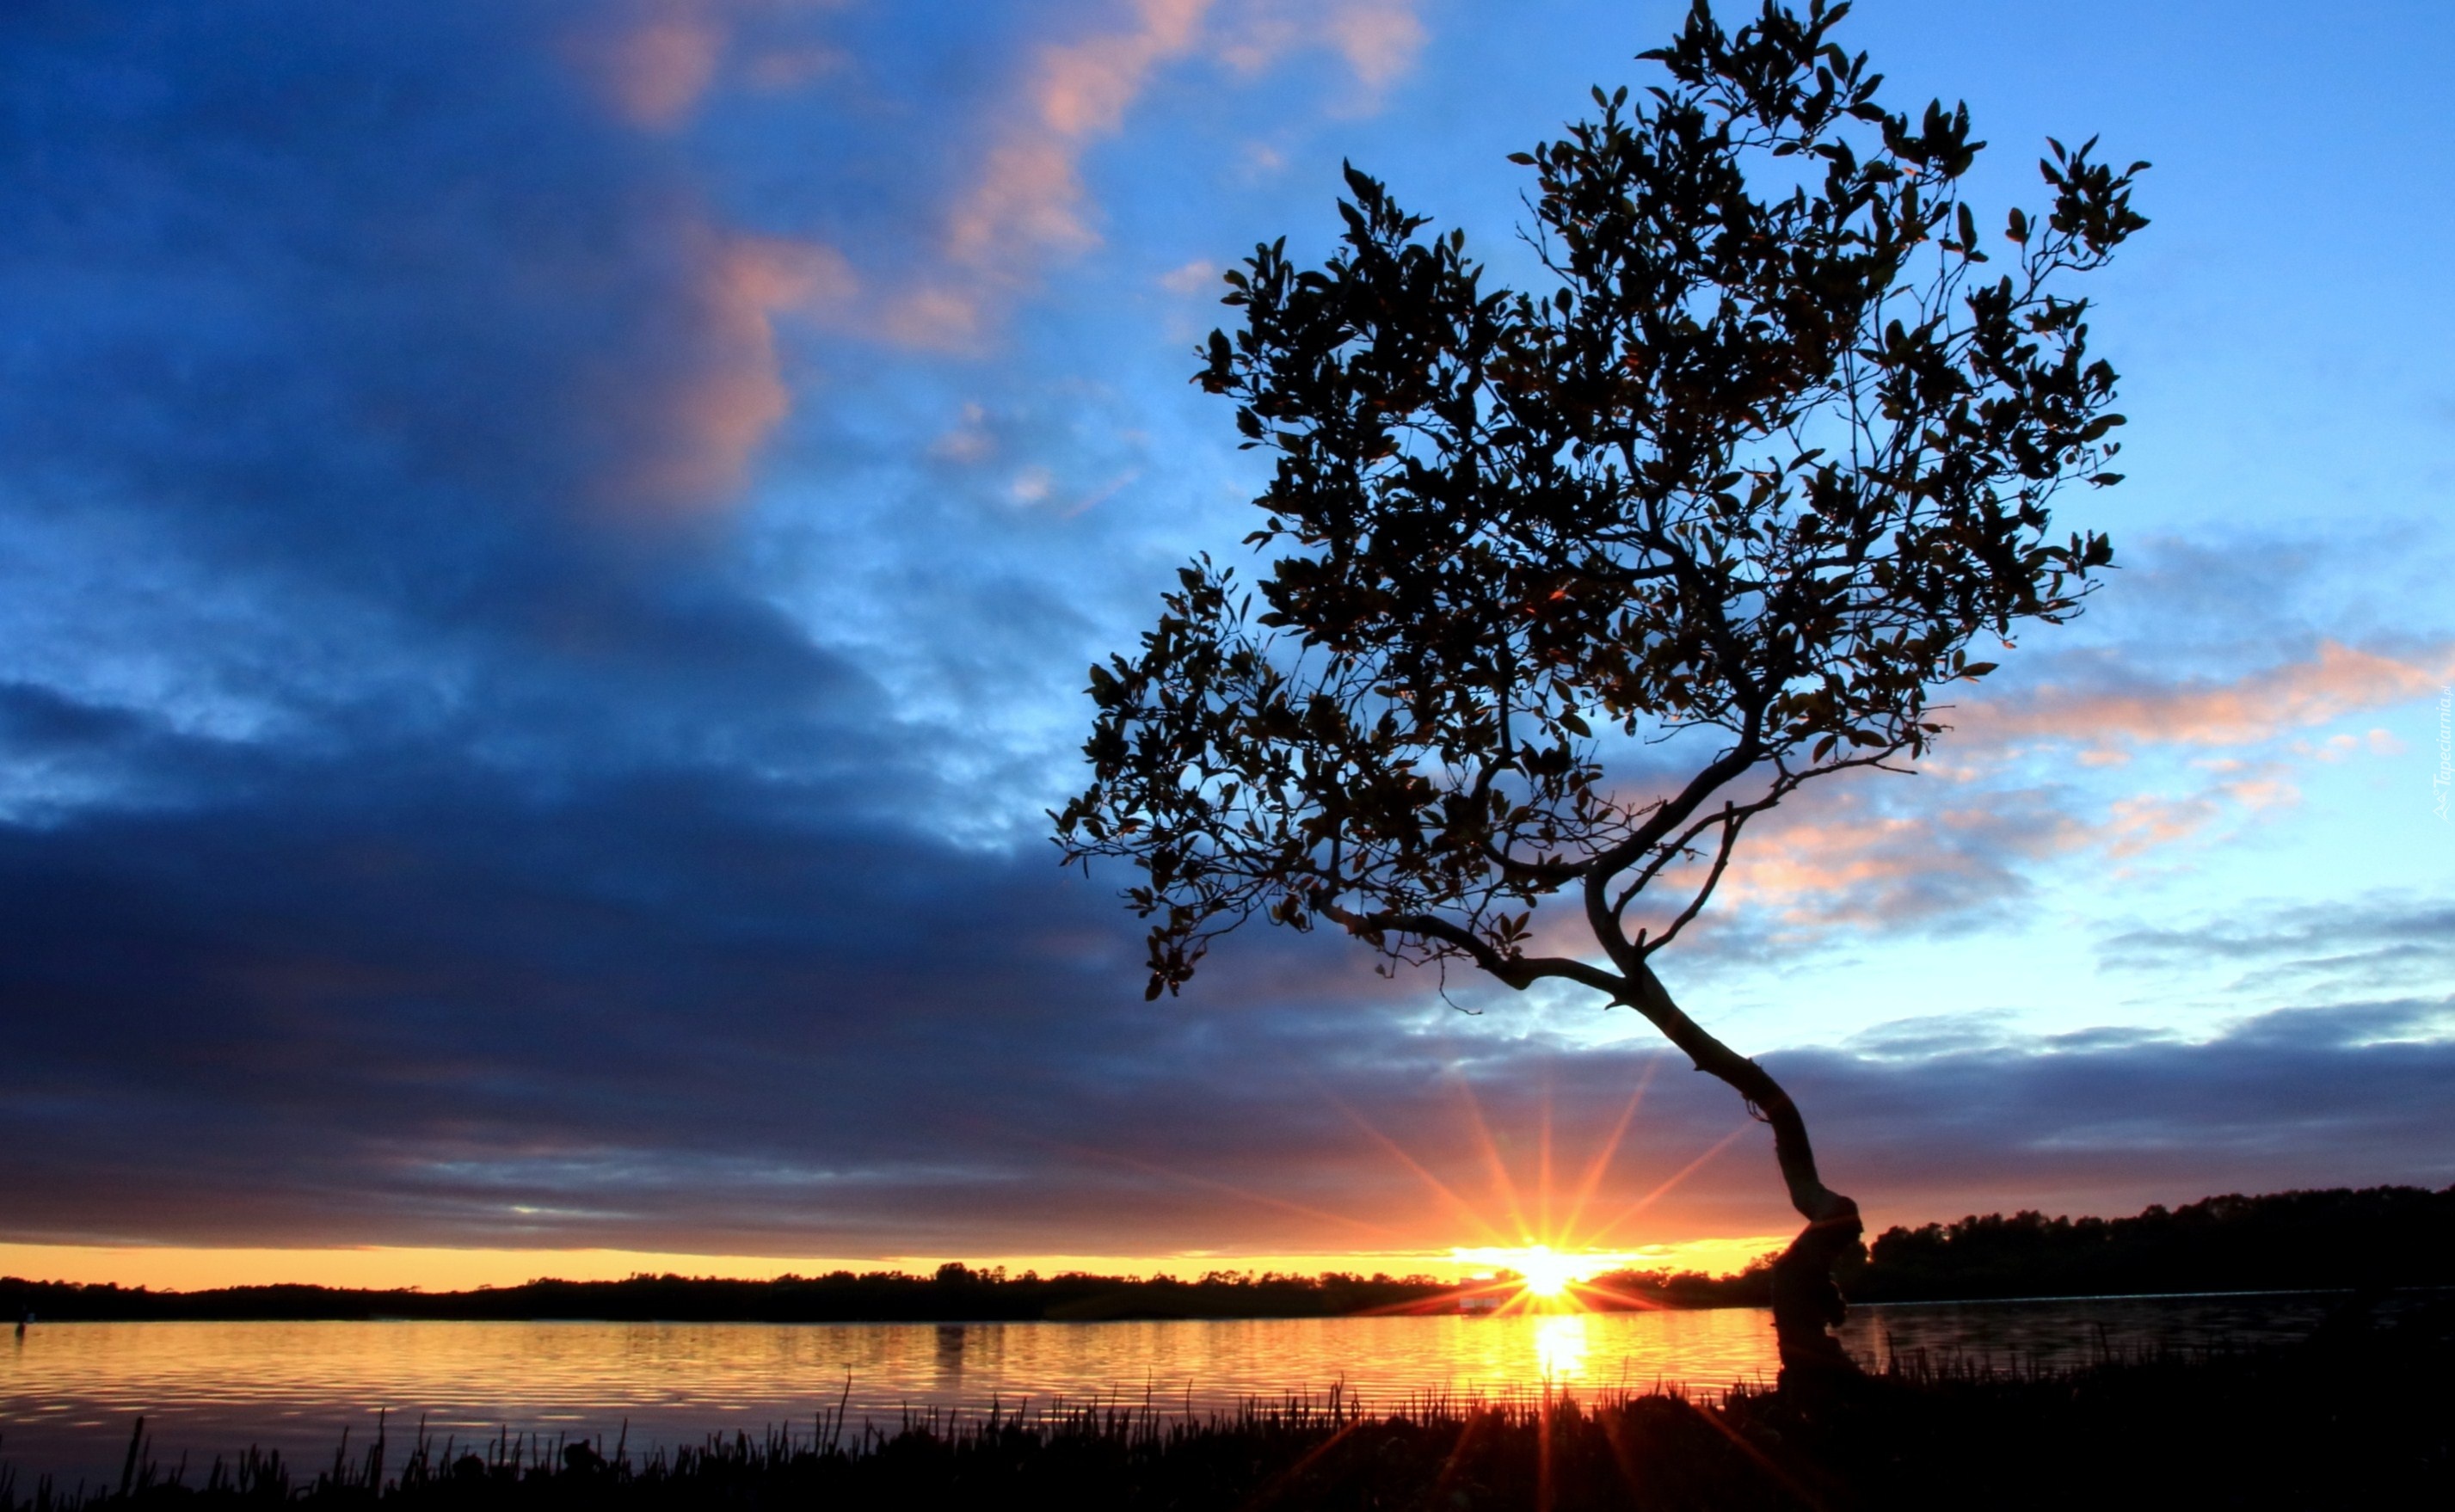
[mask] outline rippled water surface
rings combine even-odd
[[[499,1432],[613,1439],[626,1429],[633,1448],[695,1441],[713,1431],[810,1428],[818,1412],[846,1403],[850,1421],[894,1422],[907,1407],[1101,1401],[1200,1412],[1292,1393],[1319,1395],[1337,1382],[1384,1406],[1430,1393],[1513,1395],[1555,1384],[1582,1391],[1674,1383],[1711,1393],[1775,1372],[1769,1320],[1760,1310],[1728,1310],[1525,1318],[1385,1318],[1180,1322],[791,1325],[552,1322],[37,1323],[18,1344],[0,1337],[0,1464],[72,1482],[116,1476],[135,1415],[145,1415],[150,1449],[167,1468],[186,1455],[193,1469],[253,1444],[328,1463],[345,1426],[361,1444],[383,1412],[396,1438],[423,1423],[433,1439],[491,1440]],[[1876,1364],[1897,1349],[2051,1361],[2121,1350],[2299,1336],[2323,1314],[2326,1300],[2307,1296],[1908,1305],[1855,1309],[1844,1333],[1855,1353]]]

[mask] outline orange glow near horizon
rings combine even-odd
[[[1726,1150],[1753,1125],[1744,1121],[1632,1204],[1590,1227],[1583,1220],[1663,1060],[1651,1056],[1612,1128],[1585,1164],[1560,1215],[1554,1167],[1552,1109],[1547,1087],[1537,1126],[1533,1190],[1522,1194],[1470,1083],[1453,1072],[1451,1077],[1475,1153],[1489,1175],[1492,1203],[1503,1216],[1496,1221],[1468,1203],[1394,1141],[1343,1104],[1339,1108],[1387,1151],[1429,1183],[1446,1203],[1490,1236],[1512,1229],[1520,1242],[1455,1247],[1451,1257],[1457,1265],[1488,1267],[1483,1273],[1461,1280],[1450,1296],[1394,1310],[1576,1314],[1603,1305],[1645,1307],[1656,1304],[1592,1282],[1599,1276],[1621,1270],[1734,1272],[1783,1242],[1779,1236],[1613,1250],[1600,1245]],[[1696,1252],[1707,1244],[1719,1251],[1710,1262]]]
[[[1425,1275],[1466,1287],[1480,1284],[1494,1268],[1525,1273],[1512,1260],[1463,1260],[1456,1250],[1281,1254],[1187,1252],[1156,1256],[1101,1255],[762,1257],[604,1249],[470,1249],[384,1246],[313,1248],[62,1245],[0,1243],[0,1278],[185,1291],[246,1285],[304,1284],[349,1288],[445,1291],[509,1286],[538,1279],[605,1280],[644,1274],[746,1280],[848,1271],[927,1274],[950,1259],[983,1269],[1003,1265],[1010,1275],[1076,1272],[1140,1279],[1165,1274],[1190,1280],[1214,1271],[1233,1273]],[[1735,1271],[1788,1239],[1784,1235],[1709,1238],[1615,1252],[1632,1269]]]
[[[1169,1254],[876,1255],[858,1257],[718,1254],[599,1248],[93,1246],[0,1242],[0,1277],[183,1291],[287,1283],[346,1288],[447,1291],[511,1286],[537,1280],[614,1280],[642,1274],[736,1280],[892,1272],[925,1276],[951,1260],[980,1270],[1194,1280],[1212,1273],[1312,1276],[1332,1273],[1430,1278],[1453,1289],[1399,1310],[1566,1313],[1647,1303],[1593,1284],[1595,1278],[1619,1269],[1732,1273],[1786,1241],[1782,1235],[1720,1236],[1632,1245],[1621,1232],[1754,1127],[1743,1122],[1631,1204],[1596,1218],[1589,1215],[1660,1061],[1654,1058],[1592,1157],[1555,1179],[1552,1119],[1547,1096],[1537,1128],[1532,1179],[1524,1190],[1466,1079],[1451,1077],[1471,1162],[1482,1167],[1489,1189],[1479,1203],[1349,1106],[1325,1091],[1326,1099],[1437,1200],[1442,1225],[1472,1233],[1476,1243],[1441,1250],[1404,1247],[1409,1235],[1365,1219],[1114,1153],[1065,1148],[1076,1155],[1397,1243],[1365,1249],[1284,1253],[1186,1249]]]

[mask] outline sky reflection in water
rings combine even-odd
[[[775,1425],[807,1432],[818,1411],[846,1401],[850,1421],[894,1422],[907,1407],[1104,1401],[1200,1413],[1341,1383],[1382,1407],[1434,1394],[1522,1395],[1556,1385],[1586,1393],[1666,1383],[1710,1392],[1774,1374],[1773,1338],[1763,1313],[1738,1310],[1500,1318],[1400,1318],[1178,1322],[811,1325],[545,1322],[38,1323],[19,1346],[0,1345],[0,1463],[70,1482],[116,1476],[133,1415],[145,1414],[155,1457],[168,1468],[186,1455],[193,1470],[253,1443],[314,1463],[330,1456],[346,1425],[362,1444],[384,1411],[392,1433],[492,1441],[498,1431],[613,1439],[626,1428],[633,1449]],[[1857,1308],[1844,1331],[1855,1351],[1877,1363],[1892,1349],[2072,1359],[2100,1347],[2189,1346],[2304,1332],[2323,1313],[2324,1300],[2299,1296]]]

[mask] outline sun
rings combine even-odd
[[[1584,1278],[1579,1262],[1570,1257],[1554,1254],[1547,1245],[1529,1246],[1518,1258],[1516,1268],[1522,1277],[1524,1289],[1535,1297],[1554,1299],[1565,1296],[1573,1282]]]
[[[1573,1254],[1557,1252],[1546,1243],[1521,1246],[1452,1249],[1452,1258],[1459,1262],[1485,1265],[1514,1274],[1518,1291],[1530,1301],[1549,1304],[1576,1303],[1575,1289],[1579,1283],[1626,1262],[1628,1257],[1617,1254]]]

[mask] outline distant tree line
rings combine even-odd
[[[1212,1273],[1196,1280],[1126,1278],[1072,1272],[1049,1277],[948,1263],[930,1275],[839,1272],[760,1280],[641,1275],[607,1281],[534,1280],[520,1285],[453,1292],[346,1289],[303,1285],[245,1286],[188,1292],[0,1279],[0,1302],[13,1318],[29,1311],[46,1320],[560,1320],[809,1322],[1106,1320],[1154,1319],[1331,1317],[1409,1304],[1442,1296],[1450,1287],[1429,1277]]]
[[[576,1320],[694,1321],[993,1321],[1326,1317],[1438,1307],[1452,1289],[1430,1277],[1212,1273],[1197,1279],[1014,1274],[950,1263],[924,1277],[894,1272],[740,1280],[642,1275],[613,1281],[538,1280],[517,1286],[437,1293],[275,1285],[183,1292],[0,1279],[0,1309],[54,1320]],[[2173,1210],[2155,1205],[2130,1218],[2051,1218],[2030,1211],[1886,1230],[1843,1276],[1850,1297],[1867,1302],[2134,1294],[2455,1285],[2455,1185],[2441,1192],[2404,1186],[2214,1197]],[[1735,1275],[1634,1270],[1598,1278],[1593,1305],[1694,1307],[1767,1305],[1772,1282],[1769,1257]]]
[[[2455,1185],[2443,1191],[2389,1186],[2212,1197],[2173,1210],[2156,1204],[2130,1218],[2049,1218],[2033,1210],[1886,1230],[1872,1242],[1865,1259],[1843,1265],[1839,1278],[1853,1301],[1899,1301],[2455,1285]],[[1598,1280],[1611,1290],[1649,1304],[1687,1307],[1766,1305],[1771,1286],[1769,1257],[1734,1276],[1633,1271]]]
[[[2446,1285],[2455,1284],[2455,1185],[2442,1191],[2393,1186],[2213,1197],[2174,1210],[2153,1205],[2134,1218],[2049,1219],[2032,1211],[1887,1231],[1874,1242],[1866,1271],[1854,1282],[1853,1295],[1867,1300]]]

